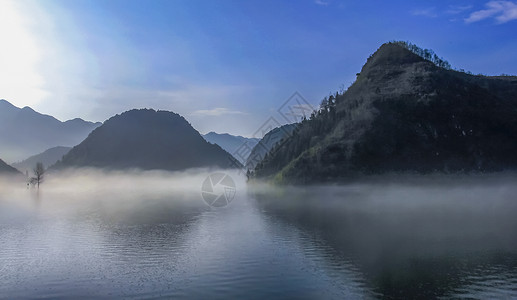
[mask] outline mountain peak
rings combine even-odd
[[[516,143],[517,127],[514,122],[517,118],[517,87],[511,77],[495,78],[476,76],[452,70],[449,63],[436,55],[432,50],[420,48],[408,42],[391,42],[381,46],[367,61],[357,79],[344,93],[333,96],[331,100],[309,119],[299,125],[296,135],[292,135],[255,168],[254,176],[273,179],[283,182],[309,182],[339,179],[368,174],[380,174],[390,172],[487,172],[517,169]]]
[[[32,107],[26,106],[22,108],[22,111],[35,112],[34,109],[30,108]]]
[[[8,101],[4,99],[0,99],[0,107],[2,107],[2,110],[8,109],[11,110],[18,110],[20,109]]]
[[[416,63],[425,62],[426,60],[418,55],[407,49],[398,43],[393,42],[389,42],[384,44],[373,54],[369,57],[366,64],[364,65],[363,70],[373,68],[381,65],[384,66],[388,65],[397,66],[403,66],[403,65]]]
[[[92,123],[84,121],[63,122],[49,115],[42,114],[27,106],[20,108],[13,105],[5,100],[0,100],[0,156],[8,162],[13,162],[20,161],[36,153],[40,153],[50,148],[58,145],[73,146],[81,142],[92,130],[100,125],[100,123]]]
[[[112,169],[126,169],[134,168],[146,170],[154,169],[171,170],[180,170],[189,168],[210,167],[218,167],[223,168],[234,167],[232,156],[218,146],[209,143],[179,114],[168,111],[156,111],[152,109],[133,109],[110,118],[102,125],[96,129],[81,143],[68,152],[56,166],[57,168],[70,167],[98,167]]]
[[[87,121],[81,118],[73,118],[75,119],[71,119],[64,122],[62,123],[67,124],[82,125],[86,123],[87,124],[93,124],[98,126],[102,125],[102,122],[95,122]]]

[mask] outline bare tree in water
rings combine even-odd
[[[36,165],[36,166],[33,171],[34,173],[34,177],[32,177],[30,181],[32,185],[37,185],[39,189],[40,184],[43,182],[44,178],[45,169],[42,163],[40,162],[39,161]]]

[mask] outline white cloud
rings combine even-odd
[[[429,17],[433,18],[438,16],[436,12],[434,7],[429,7],[431,8],[420,9],[416,9],[411,11],[411,14],[415,16],[422,16]]]
[[[314,3],[318,5],[325,6],[329,5],[329,2],[327,1],[319,0],[315,0]]]
[[[517,3],[510,1],[491,1],[485,4],[486,9],[476,11],[471,13],[469,17],[465,19],[465,23],[471,23],[480,21],[486,19],[491,18],[495,18],[496,22],[500,24],[508,22],[517,19]]]
[[[186,116],[192,115],[192,111],[202,111],[194,116],[201,116],[206,107],[213,107],[215,103],[220,107],[233,107],[234,99],[241,99],[255,90],[255,86],[243,85],[226,85],[218,83],[208,83],[200,84],[178,81],[170,81],[171,88],[159,88],[135,87],[124,85],[111,85],[100,88],[74,85],[70,92],[63,94],[63,105],[57,105],[59,99],[53,98],[43,102],[43,106],[37,108],[41,111],[54,115],[65,116],[65,119],[77,116],[90,120],[103,121],[111,116],[133,108],[151,108],[159,110],[168,110]],[[196,124],[205,124],[203,118],[196,118]],[[74,99],[72,101],[66,99]]]
[[[472,5],[450,5],[447,11],[445,12],[448,14],[453,14],[451,15],[458,14],[459,14],[467,11],[471,9],[472,9]]]
[[[220,108],[216,108],[207,110],[199,110],[195,111],[190,115],[197,116],[213,116],[232,115],[246,115],[247,113],[239,111],[233,110],[231,110],[227,108],[223,108],[219,107]]]

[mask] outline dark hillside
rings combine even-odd
[[[491,172],[517,168],[517,79],[508,75],[503,78],[471,75],[438,66],[434,63],[419,56],[396,43],[387,43],[369,58],[359,74],[355,83],[343,94],[337,94],[323,100],[319,111],[308,120],[303,121],[293,136],[255,169],[255,176],[270,178],[288,182],[322,181],[363,174],[377,174],[396,171],[425,173],[430,172]]]

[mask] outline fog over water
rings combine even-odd
[[[227,172],[236,182],[236,196],[228,206],[216,209],[206,205],[201,196],[201,185],[211,170],[195,170],[180,172],[109,172],[87,169],[49,174],[39,190],[2,178],[0,184],[0,298],[47,298],[108,297],[143,298],[299,298],[417,298],[456,297],[483,298],[517,298],[517,178],[514,174],[467,176],[392,177],[389,181],[380,177],[338,185],[295,187],[276,187],[261,183],[248,184],[237,172]]]

